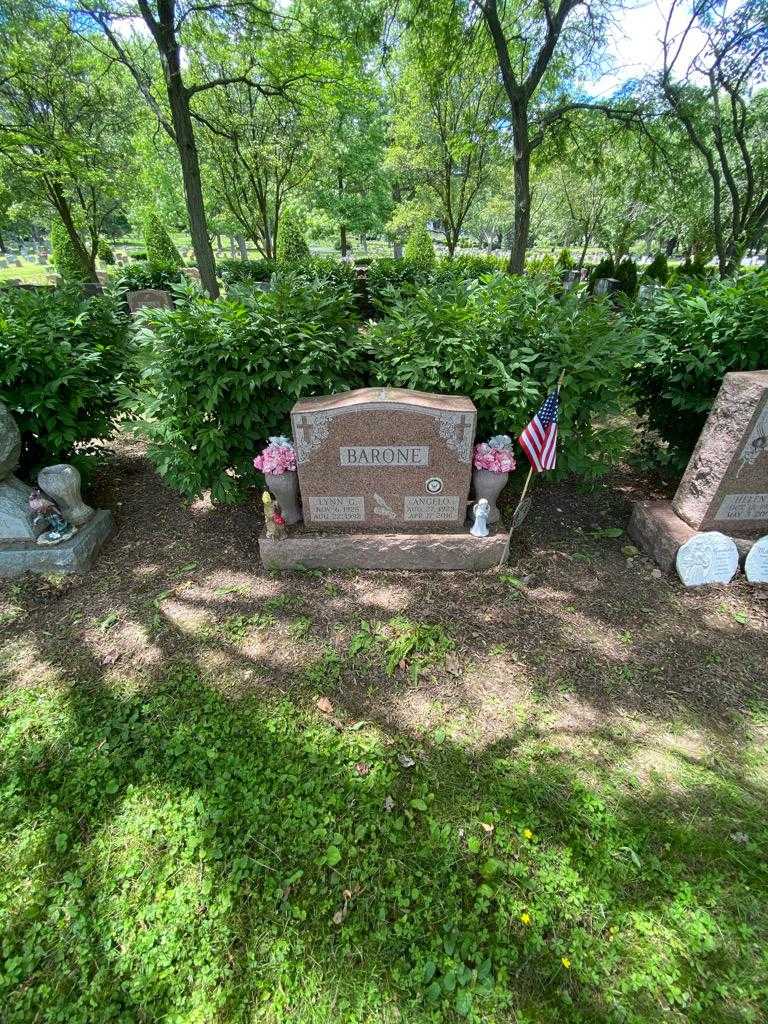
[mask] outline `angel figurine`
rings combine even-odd
[[[487,499],[482,498],[474,504],[472,511],[473,515],[473,524],[470,531],[472,536],[481,538],[489,536],[488,522],[488,518],[490,514],[490,504]]]
[[[77,528],[68,522],[63,516],[58,506],[38,488],[34,488],[29,495],[29,512],[33,531],[36,537],[37,544],[41,546],[54,546],[70,538],[77,532]]]

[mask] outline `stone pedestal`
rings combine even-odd
[[[10,546],[5,540],[0,547],[0,577],[12,577],[28,572],[45,575],[77,573],[86,571],[113,530],[112,514],[106,510],[97,510],[95,514],[72,538],[57,545],[48,547],[38,546],[33,541]]]
[[[294,570],[304,568],[442,571],[478,571],[498,566],[508,538],[505,530],[483,538],[475,538],[465,531],[453,533],[387,534],[353,533],[345,534],[293,533],[284,539],[276,541],[263,536],[259,536],[259,550],[265,568]]]

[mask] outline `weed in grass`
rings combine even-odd
[[[288,631],[289,635],[295,642],[306,638],[310,632],[313,624],[311,616],[299,616],[292,620],[288,627]]]
[[[324,650],[320,657],[311,662],[304,671],[304,678],[309,685],[315,689],[322,690],[335,687],[340,683],[343,666],[343,660],[335,650],[329,647]]]
[[[442,626],[416,623],[403,616],[397,616],[390,619],[385,626],[365,620],[361,620],[360,627],[351,640],[349,646],[350,656],[369,653],[375,648],[381,650],[386,671],[391,677],[399,669],[408,674],[414,683],[426,669],[440,665],[455,646],[454,642]]]
[[[230,640],[234,642],[242,642],[251,631],[258,630],[266,630],[276,623],[274,616],[260,612],[249,615],[237,615],[229,617],[218,627],[220,632]]]

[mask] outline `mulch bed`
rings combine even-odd
[[[365,660],[348,660],[339,681],[325,687],[340,713],[419,733],[441,721],[473,743],[500,739],[522,707],[546,706],[553,740],[630,722],[643,728],[705,730],[726,739],[737,734],[742,715],[765,703],[768,680],[768,589],[748,585],[743,579],[728,586],[687,590],[641,557],[628,560],[622,549],[629,539],[601,537],[600,530],[626,526],[632,499],[655,494],[648,481],[623,471],[587,493],[573,484],[539,483],[530,517],[516,536],[509,567],[480,573],[336,572],[274,575],[260,565],[256,538],[261,525],[258,495],[242,507],[218,508],[203,500],[188,506],[160,480],[136,441],[123,438],[90,492],[90,502],[113,509],[117,528],[89,575],[49,579],[29,577],[0,585],[0,637],[5,655],[0,671],[11,684],[26,685],[52,671],[69,686],[137,680],[150,686],[178,661],[195,662],[205,676],[234,695],[257,687],[280,694],[307,691],[306,666],[328,649],[344,653],[361,620],[385,622],[397,614],[416,622],[440,623],[457,645],[449,659],[413,683]],[[295,619],[312,620],[306,638],[292,639]],[[253,617],[265,614],[261,629]],[[320,691],[315,678],[308,690]]]

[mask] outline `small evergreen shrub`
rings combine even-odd
[[[295,263],[308,258],[311,254],[300,224],[297,218],[292,213],[288,212],[281,219],[278,231],[277,252],[278,261],[289,263]]]
[[[546,281],[500,275],[479,281],[430,284],[402,294],[391,303],[387,318],[369,331],[375,380],[383,385],[468,395],[478,406],[478,436],[502,433],[519,434],[557,380],[562,369],[566,369],[560,424],[559,472],[574,472],[588,478],[601,475],[624,454],[632,432],[613,418],[629,406],[628,375],[642,349],[640,331],[617,314],[608,303],[585,303],[570,293],[558,298]]]
[[[61,288],[54,291],[10,290],[0,293],[0,394],[19,424],[25,442],[26,465],[66,460],[92,440],[110,437],[123,390],[130,377],[128,323],[115,298],[106,295],[83,300],[78,289]]]
[[[277,264],[275,260],[264,258],[258,258],[253,260],[227,259],[218,261],[217,266],[218,274],[224,284],[228,286],[252,282],[268,281],[277,269]]]
[[[707,258],[702,254],[697,254],[692,258],[688,256],[681,265],[675,268],[673,275],[673,281],[682,281],[685,279],[695,279],[703,281],[714,276],[711,268],[707,266]]]
[[[135,262],[123,268],[117,284],[118,288],[128,291],[133,291],[147,289],[155,289],[170,290],[173,285],[183,281],[185,277],[180,269],[174,269],[164,268],[145,260]]]
[[[571,251],[567,248],[563,248],[558,256],[557,263],[559,270],[568,271],[574,269],[574,260]]]
[[[418,225],[411,230],[404,249],[404,257],[409,263],[420,271],[429,271],[435,263],[435,252],[433,240],[425,225]]]
[[[101,239],[98,244],[97,255],[100,261],[105,265],[111,266],[116,264],[114,252],[109,244],[105,239]]]
[[[166,271],[175,271],[183,266],[183,260],[169,233],[156,214],[150,214],[147,218],[144,229],[144,237],[148,262],[160,269]]]
[[[655,257],[647,267],[644,274],[644,279],[649,282],[657,282],[661,284],[666,284],[669,278],[669,270],[667,258],[664,253],[660,252],[655,255]]]
[[[89,270],[83,264],[76,250],[64,225],[60,220],[56,219],[52,224],[50,233],[51,255],[51,262],[64,281],[81,283],[90,280]]]
[[[630,257],[626,256],[616,265],[614,275],[619,283],[619,291],[631,298],[636,296],[638,288],[638,277],[637,266],[634,260]]]
[[[216,302],[197,295],[169,310],[145,310],[142,315],[144,327],[139,333],[141,363],[145,366],[140,400],[147,414],[142,430],[150,440],[149,453],[163,478],[190,499],[209,489],[215,501],[232,502],[242,498],[245,488],[257,482],[252,462],[270,435],[288,433],[290,408],[299,397],[340,391],[364,385],[366,368],[351,291],[332,287],[311,278],[287,274],[274,277],[272,291],[250,293],[245,289]]]
[[[754,273],[734,280],[690,281],[657,292],[650,303],[633,308],[632,316],[647,339],[642,359],[631,375],[637,394],[637,411],[647,419],[647,426],[667,443],[666,450],[653,449],[654,460],[667,464],[676,471],[682,471],[691,455],[725,372],[764,369],[768,363],[768,274]]]
[[[615,277],[615,269],[613,257],[608,256],[599,261],[590,272],[587,289],[589,294],[593,294],[598,280]]]

